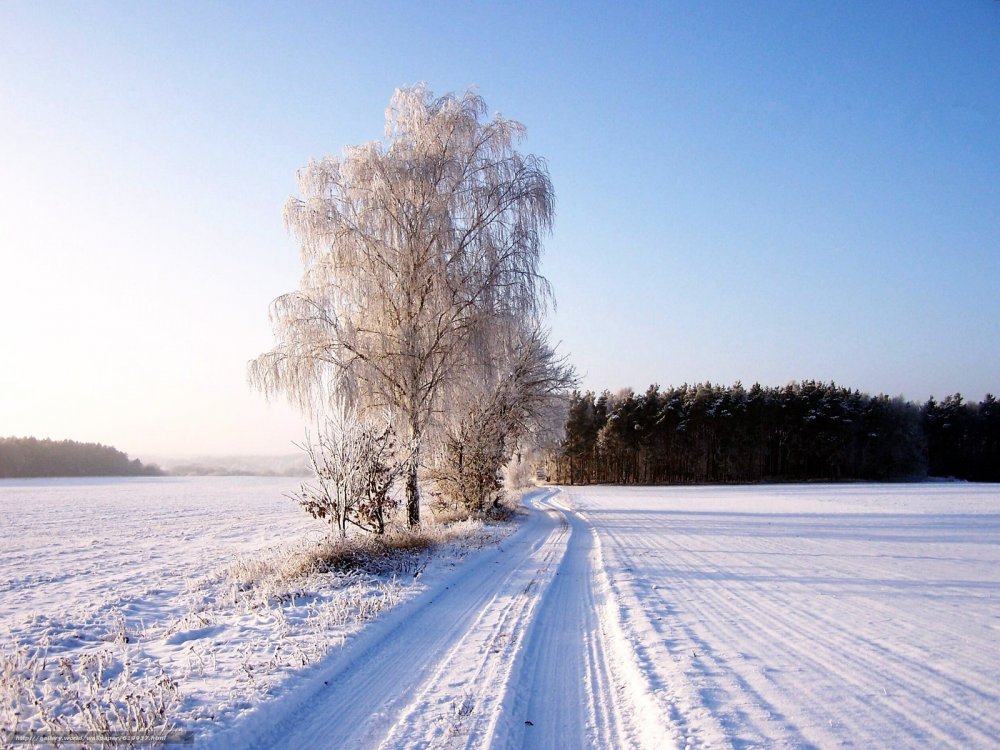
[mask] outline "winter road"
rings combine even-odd
[[[473,559],[447,586],[404,606],[367,631],[331,664],[330,675],[268,710],[231,733],[216,738],[220,747],[245,740],[260,748],[535,747],[624,747],[635,743],[624,683],[616,677],[599,614],[600,593],[591,570],[595,542],[585,521],[559,504],[555,490],[526,499],[532,514],[517,533],[496,550]]]
[[[212,739],[213,747],[306,748],[505,748],[994,747],[1000,736],[1000,658],[997,653],[1000,520],[997,486],[946,501],[908,488],[595,488],[540,491],[527,499],[530,517],[500,548],[477,554],[440,586],[390,612],[314,671],[306,684]]]

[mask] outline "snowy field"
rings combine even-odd
[[[568,491],[564,496],[600,542],[602,563],[625,635],[642,676],[639,692],[650,693],[676,744],[726,747],[991,748],[1000,741],[1000,486],[926,484],[720,488],[627,489],[604,487]]]
[[[414,583],[412,570],[400,571],[401,576],[300,575],[303,562],[326,535],[325,528],[283,495],[297,487],[295,479],[246,477],[23,480],[0,480],[0,748],[8,747],[3,730],[134,730],[161,726],[153,712],[162,711],[170,726],[202,736],[234,723],[251,708],[282,693],[304,667],[319,661],[386,608],[421,592],[436,569],[450,570],[469,551],[458,544],[448,548],[425,572],[426,559],[416,561],[422,579]],[[83,719],[87,705],[111,720]],[[482,529],[470,543],[488,543],[491,533]]]
[[[316,524],[282,495],[296,488],[295,480],[284,478],[217,477],[186,478],[86,478],[78,479],[0,480],[0,529],[4,539],[0,552],[0,624],[9,625],[15,617],[35,613],[41,617],[56,616],[56,612],[86,619],[91,609],[127,606],[140,598],[148,605],[180,596],[187,580],[207,572],[238,555],[287,541],[290,537],[318,532]],[[147,624],[152,625],[156,613],[150,611]]]
[[[26,668],[31,654],[47,653],[47,667],[33,672],[41,701],[54,701],[61,656],[75,659],[76,694],[86,691],[81,662],[88,654],[107,653],[104,683],[128,678],[149,686],[149,705],[168,700],[173,725],[194,731],[198,748],[252,747],[741,748],[996,748],[1000,742],[1000,486],[962,484],[548,489],[527,497],[529,512],[510,537],[476,551],[453,549],[419,571],[419,578],[343,581],[324,575],[292,580],[267,562],[288,559],[288,550],[315,543],[323,528],[280,496],[291,480],[190,479],[0,483],[0,645],[7,660],[8,686],[0,685],[0,727],[39,718],[10,716],[10,672]]]

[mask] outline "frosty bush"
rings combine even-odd
[[[460,417],[453,418],[431,472],[439,508],[477,514],[497,507],[503,497],[503,469],[527,440],[539,442],[564,419],[565,393],[576,381],[575,371],[554,353],[544,332],[536,330],[521,335],[506,355],[492,359],[501,363],[492,387],[483,386],[471,392],[476,396]]]
[[[384,534],[387,517],[397,507],[397,501],[391,494],[392,487],[401,471],[394,433],[387,418],[379,422],[358,416],[356,409],[346,406],[339,406],[318,432],[315,442],[309,439],[301,447],[307,455],[314,475],[313,482],[304,482],[292,496],[304,509],[316,518],[328,520],[338,531],[341,537],[346,537],[347,523],[376,534]]]
[[[495,411],[496,404],[489,404],[483,409],[475,409],[449,431],[444,445],[441,449],[430,475],[435,485],[435,499],[438,508],[467,513],[480,513],[499,502],[502,497],[503,484],[500,472],[507,460],[508,442],[503,423],[496,419],[488,412]]]

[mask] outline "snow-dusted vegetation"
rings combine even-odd
[[[499,532],[471,522],[445,529],[432,526],[395,547],[365,538],[346,544],[330,542],[322,525],[299,512],[284,493],[294,489],[294,480],[253,478],[30,480],[0,482],[0,509],[4,541],[0,548],[0,730],[65,733],[178,729],[202,734],[236,720],[241,712],[280,691],[289,674],[322,659],[381,611],[422,590],[427,546],[441,544],[434,565],[446,567]]]

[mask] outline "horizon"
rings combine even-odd
[[[296,458],[303,452],[301,447],[293,441],[285,451],[279,449],[269,452],[169,453],[150,453],[140,456],[121,446],[115,445],[108,446],[125,453],[130,459],[139,458],[144,465],[155,465],[170,472],[171,467],[199,466],[203,468],[248,468],[229,465],[225,462],[263,462]],[[938,397],[933,393],[928,399],[911,399],[902,394],[891,394],[884,391],[868,392],[840,383],[815,379],[805,379],[829,383],[852,391],[858,391],[867,396],[886,396],[893,399],[900,398],[921,408],[932,398],[938,402],[959,394],[966,404],[980,404],[988,397],[997,395],[989,391],[979,398],[955,392]],[[634,388],[627,386],[620,388],[602,388],[598,390],[587,388],[574,388],[582,395],[592,391],[597,397],[604,393],[615,395],[628,390],[636,394],[642,394],[655,385],[660,392],[685,385],[698,385],[707,381],[667,385],[652,382],[645,388]],[[56,438],[33,435],[0,435],[0,439],[4,438],[50,440],[54,442],[65,441],[83,443],[99,442],[77,438]],[[748,384],[737,380],[733,384],[715,383],[711,384],[729,388],[739,382],[748,390],[756,384],[764,388],[780,388],[805,381],[789,381],[783,384],[754,383]],[[257,466],[259,470],[265,467]],[[267,468],[273,470],[273,466]]]
[[[557,216],[541,264],[558,302],[547,323],[582,377],[579,389],[600,392],[704,382],[772,386],[812,379],[920,403],[958,393],[973,403],[1000,389],[1000,294],[1000,147],[999,4],[982,2],[945,7],[929,2],[847,6],[638,4],[610,11],[600,5],[424,9],[377,3],[361,8],[173,5],[130,7],[100,1],[86,6],[0,4],[0,244],[5,258],[0,290],[6,356],[0,371],[0,432],[111,445],[133,457],[291,456],[307,422],[283,402],[269,403],[246,384],[245,363],[273,345],[267,310],[273,298],[296,288],[301,270],[296,243],[282,228],[281,206],[296,191],[295,174],[310,161],[382,137],[384,111],[395,88],[425,80],[436,95],[476,87],[490,108],[527,126],[520,150],[546,159],[556,192]]]

